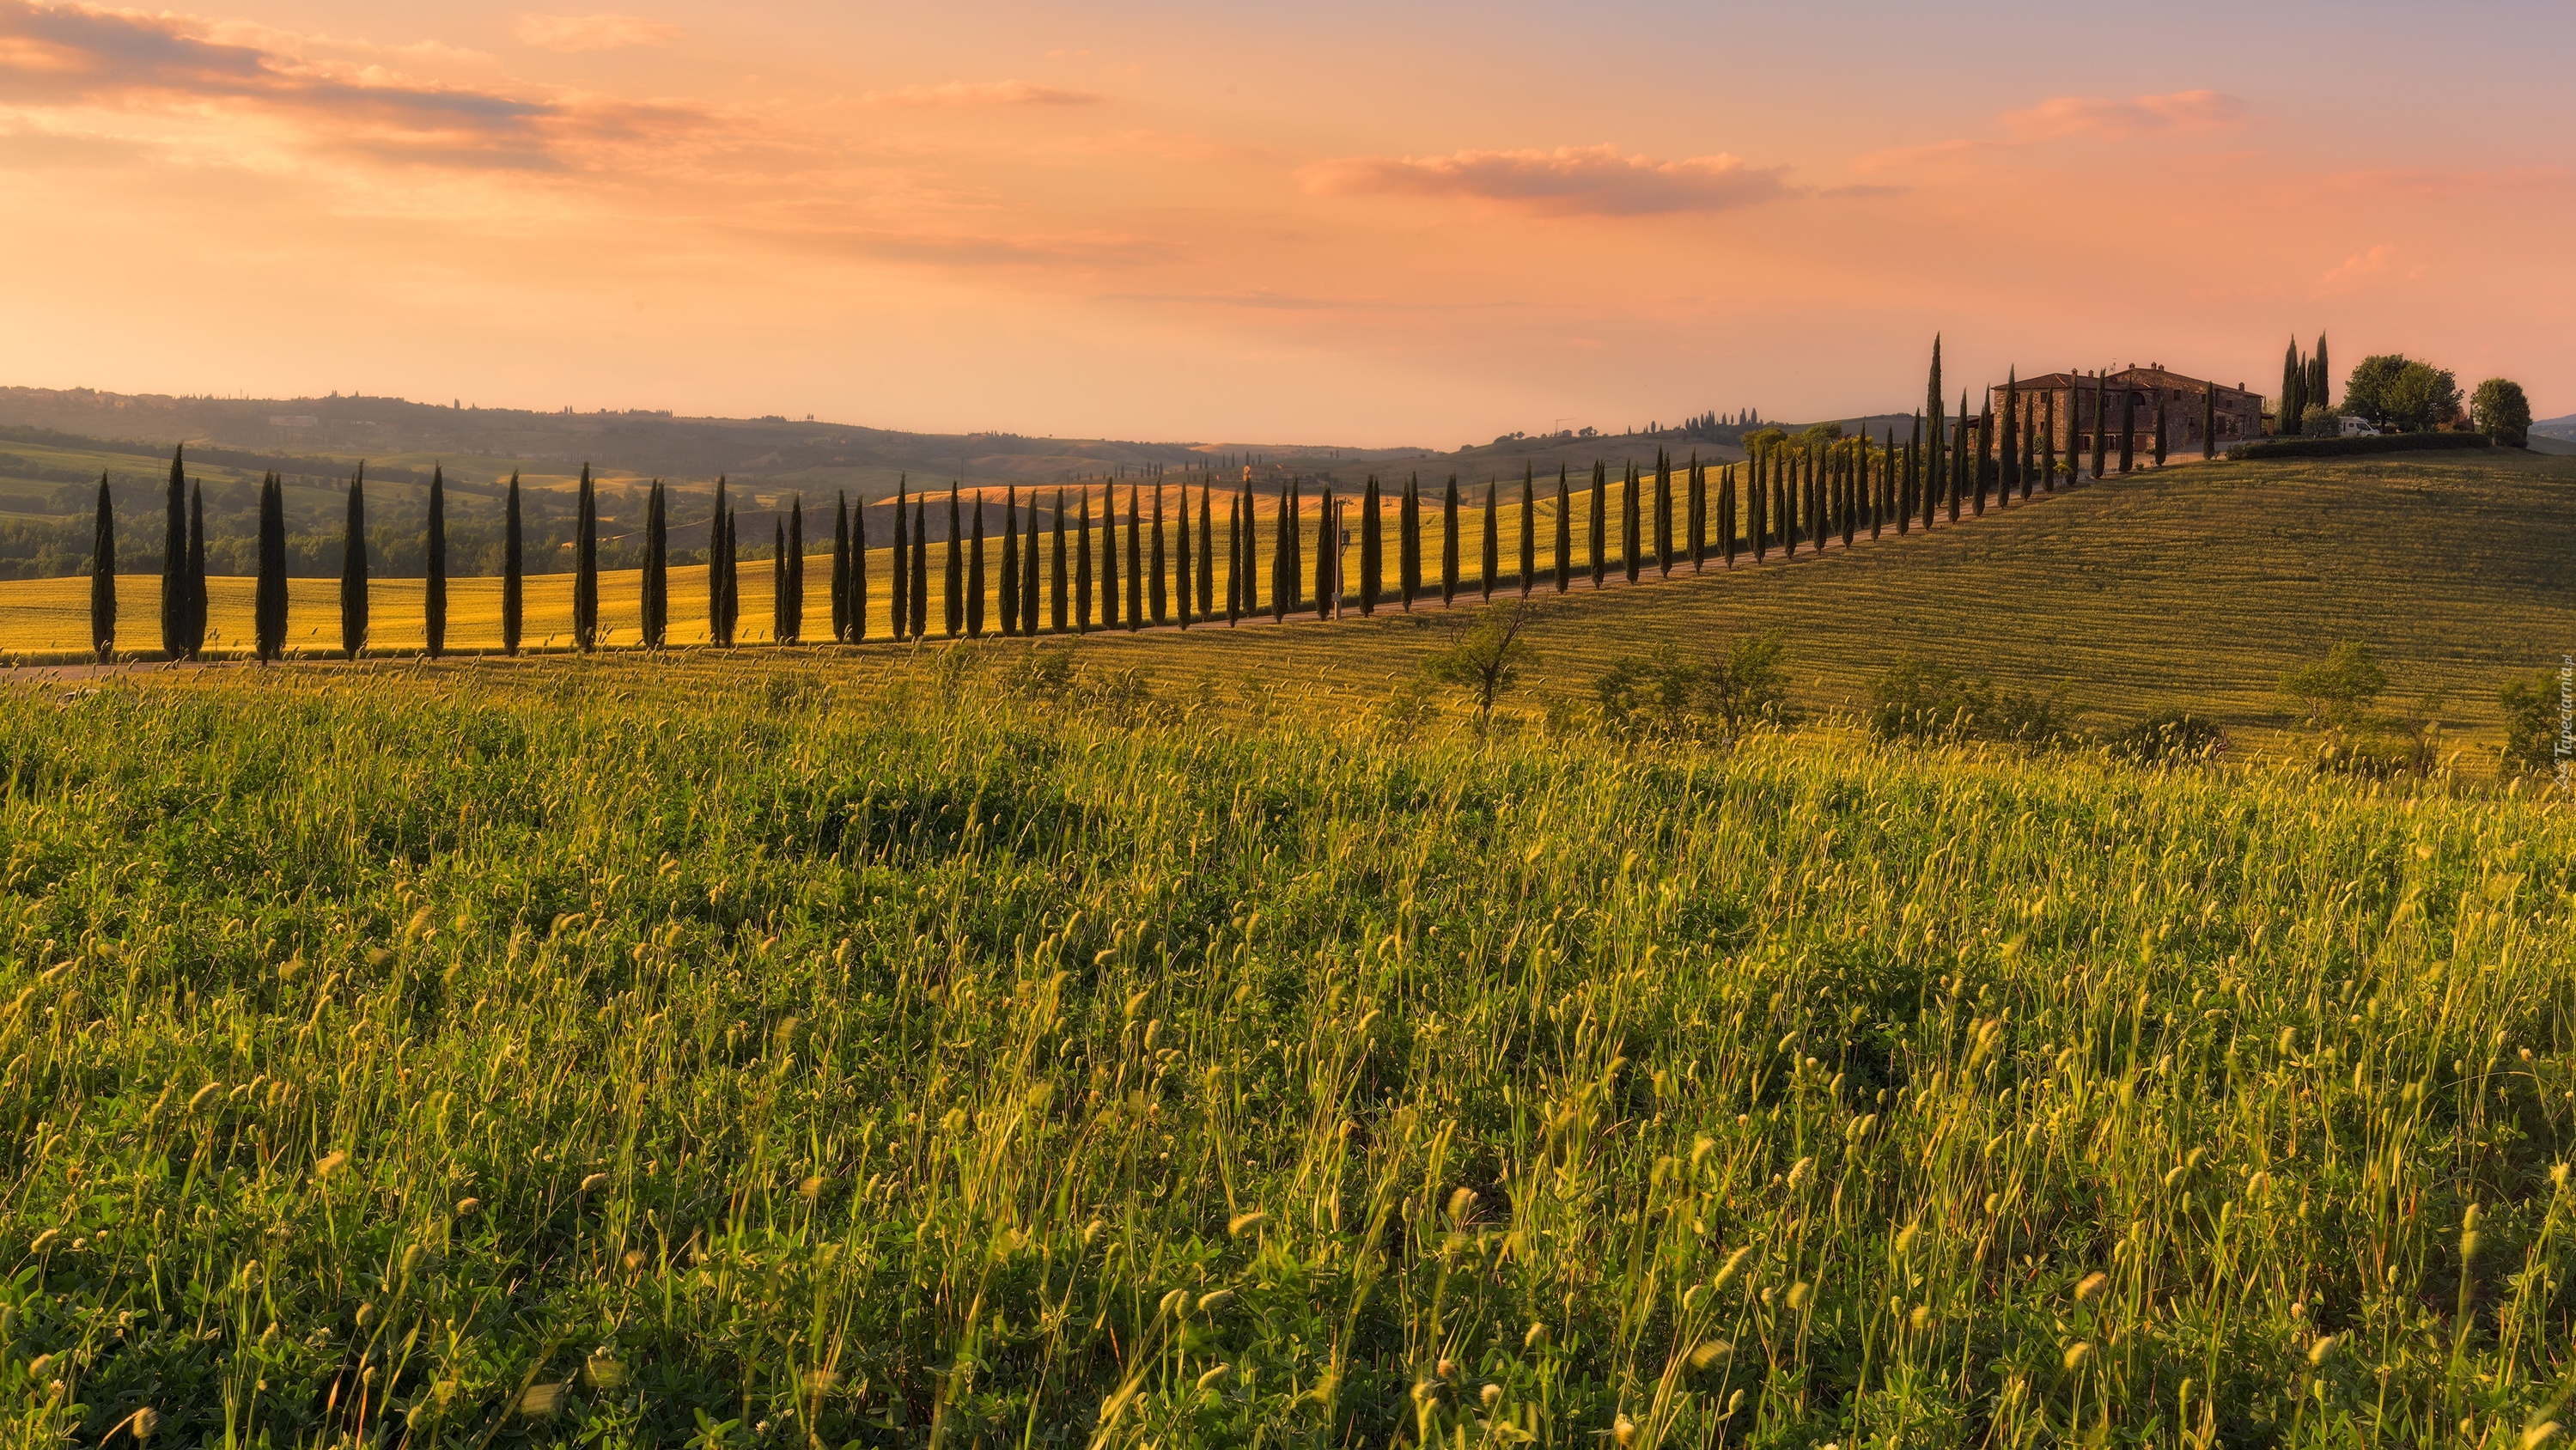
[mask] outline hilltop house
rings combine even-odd
[[[2153,364],[2112,372],[2105,379],[2091,374],[2056,373],[2018,380],[2013,389],[2019,396],[2018,412],[2053,427],[2058,452],[2090,447],[2097,426],[2108,430],[2107,447],[2116,452],[2125,393],[2132,401],[2136,452],[2152,450],[2157,404],[2161,400],[2166,411],[2168,444],[2174,453],[2199,452],[2210,396],[2215,393],[2216,441],[2219,446],[2260,436],[2264,426],[2263,397],[2239,385],[2232,387],[2185,376]],[[2000,384],[1990,389],[1990,404],[2000,418],[2007,389]],[[2096,397],[2102,397],[2107,416],[2096,424]]]

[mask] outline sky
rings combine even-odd
[[[2286,343],[2327,333],[2336,367],[2390,350],[2525,385],[2543,418],[2576,408],[2576,0],[2082,6],[1997,0],[1967,4],[1242,0],[893,4],[768,0],[557,9],[480,1],[208,0],[170,11],[0,0],[0,384],[285,397],[355,392],[499,406],[791,415],[894,428],[1212,442],[1456,446],[1509,432],[1669,423],[1708,409],[1795,420],[1915,407],[1936,332],[1954,392],[2004,375],[2149,362],[2274,392]]]

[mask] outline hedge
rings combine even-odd
[[[2318,457],[2437,450],[2486,448],[2493,446],[2489,438],[2479,433],[2410,433],[2404,434],[2325,438],[2272,438],[2231,446],[2226,455],[2231,461]]]

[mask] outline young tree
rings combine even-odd
[[[830,597],[831,617],[831,637],[835,643],[847,643],[851,638],[850,596],[851,566],[847,490],[836,490],[836,502]]]
[[[574,631],[578,648],[586,653],[596,649],[599,629],[598,589],[597,514],[596,491],[589,467],[585,462],[579,482],[577,515],[576,572],[574,587]]]
[[[286,548],[281,479],[274,472],[265,475],[260,486],[254,612],[254,650],[262,664],[281,658],[287,619]]]
[[[1076,631],[1086,635],[1093,626],[1094,596],[1091,503],[1091,495],[1086,486],[1079,493],[1079,519],[1075,568]]]
[[[658,477],[649,484],[641,576],[639,633],[643,647],[659,651],[667,646],[669,606],[668,577],[668,492]]]
[[[340,588],[341,643],[346,658],[356,660],[364,650],[369,623],[370,584],[365,515],[363,464],[353,474],[347,489]]]
[[[446,540],[443,468],[434,466],[428,497],[426,531],[424,608],[425,654],[434,661],[444,654],[447,613],[446,567]],[[585,471],[585,497],[587,492],[587,480]]]
[[[104,664],[113,654],[116,631],[116,557],[113,508],[108,473],[103,470],[98,488],[90,570],[90,631],[97,658]]]
[[[1516,598],[1482,607],[1465,635],[1455,644],[1426,658],[1422,669],[1431,680],[1463,690],[1475,705],[1479,731],[1487,727],[1496,700],[1516,687],[1523,671],[1538,662],[1539,655],[1527,637],[1539,611],[1531,600]]]
[[[187,656],[187,605],[186,598],[187,556],[189,536],[187,482],[184,472],[184,445],[175,448],[167,482],[165,543],[162,558],[160,613],[162,648],[171,659]]]
[[[521,648],[524,602],[523,565],[523,525],[520,476],[515,469],[508,485],[505,502],[502,597],[502,643],[505,654],[515,657]]]
[[[1460,498],[1457,477],[1453,472],[1446,482],[1442,502],[1442,537],[1440,571],[1440,590],[1444,608],[1454,602],[1460,580],[1461,556]],[[1489,488],[1489,518],[1491,513]]]
[[[1555,592],[1562,594],[1569,588],[1572,569],[1572,514],[1569,479],[1566,467],[1561,463],[1556,492],[1552,558]]]
[[[1518,594],[1525,599],[1532,593],[1537,575],[1536,557],[1537,523],[1535,508],[1534,469],[1525,459],[1524,476],[1519,496],[1518,571],[1519,581]],[[1499,525],[1488,524],[1489,532]]]
[[[2518,383],[2499,377],[2480,382],[2471,397],[2470,410],[2473,426],[2494,442],[2508,447],[2527,448],[2531,421],[2531,406],[2524,390]]]
[[[964,583],[964,596],[966,633],[969,638],[982,638],[985,620],[987,535],[980,491],[971,505],[971,524],[967,571]]]

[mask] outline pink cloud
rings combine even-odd
[[[964,107],[1029,105],[1068,106],[1098,103],[1103,97],[1091,92],[1048,86],[1013,79],[993,82],[951,82],[940,85],[908,87],[888,92],[870,92],[861,99],[864,104],[884,106],[928,107]]]
[[[2030,108],[2005,114],[2000,121],[2008,137],[2023,142],[2075,137],[2121,141],[2151,134],[2213,131],[2240,125],[2248,112],[2244,101],[2206,89],[2120,99],[2070,96],[2056,97]]]
[[[677,25],[617,14],[578,16],[527,14],[520,17],[515,34],[525,44],[560,52],[596,51],[636,46],[661,46],[684,34]]]
[[[1557,216],[1615,216],[1722,211],[1763,204],[1802,193],[1782,180],[1784,168],[1758,168],[1725,154],[1662,162],[1608,145],[1501,151],[1464,150],[1440,157],[1343,157],[1310,164],[1299,173],[1308,191],[1322,195],[1392,195],[1502,203]]]
[[[2396,280],[2409,281],[2420,280],[2429,271],[2422,263],[2410,263],[2398,246],[2382,243],[2353,255],[2320,276],[2314,285],[2317,292],[2327,295],[2343,294],[2361,291],[2374,284]]]

